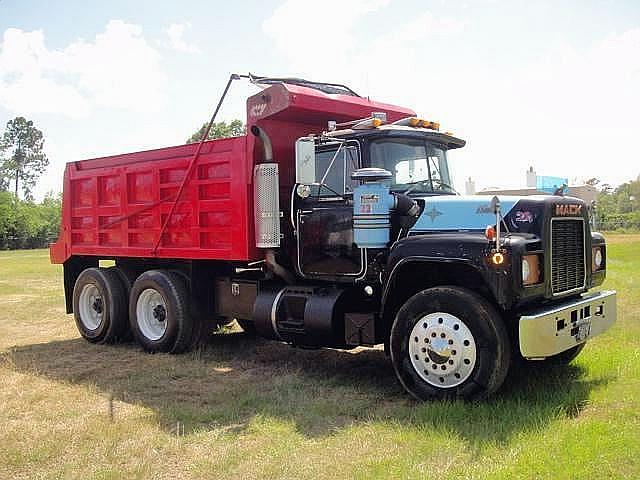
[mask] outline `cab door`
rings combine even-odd
[[[304,188],[308,195],[304,198],[294,192],[294,207],[297,238],[297,267],[299,275],[309,278],[342,280],[348,278],[353,279],[363,275],[365,268],[365,252],[353,243],[353,182],[350,174],[360,167],[360,151],[358,141],[348,141],[338,143],[332,142],[317,147],[315,157],[315,183]]]

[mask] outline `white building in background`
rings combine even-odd
[[[535,188],[537,185],[537,175],[532,165],[526,173],[526,187],[529,188]]]
[[[470,176],[467,181],[465,183],[465,194],[468,195],[475,195],[476,193],[475,180],[474,182]]]
[[[517,196],[540,195],[549,195],[550,193],[546,191],[538,190],[538,177],[536,172],[532,166],[526,171],[525,182],[526,187],[518,188],[497,188],[491,187],[477,192],[478,195],[513,195]],[[595,186],[584,184],[568,185],[568,196],[576,197],[581,199],[589,205],[596,201],[598,192]],[[470,193],[467,186],[472,185],[475,192],[475,183],[470,177],[465,184],[466,193]]]

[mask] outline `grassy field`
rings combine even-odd
[[[572,366],[544,371],[532,370],[511,379],[496,397],[484,403],[415,403],[401,389],[382,350],[335,351],[307,351],[234,333],[219,335],[206,348],[181,356],[143,354],[136,345],[94,346],[80,339],[71,317],[64,314],[61,269],[48,263],[47,251],[0,252],[0,478],[438,478],[640,478],[640,235],[609,236],[609,277],[605,286],[619,290],[618,323],[605,335],[592,341]]]

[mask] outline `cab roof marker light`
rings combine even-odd
[[[420,121],[421,120],[416,117],[407,117],[400,119],[392,123],[392,125],[401,126],[406,126],[417,127]]]
[[[365,129],[376,128],[381,125],[387,122],[387,116],[386,112],[372,112],[371,116],[366,118],[335,125],[338,127],[345,126],[351,126],[352,129]]]
[[[439,131],[441,125],[437,122],[435,122],[427,120],[422,120],[421,119],[420,124],[421,127],[434,130]]]
[[[352,126],[352,129],[356,130],[361,129],[368,129],[375,128],[379,127],[383,123],[381,119],[377,118],[371,118],[360,121],[359,123],[358,123]]]

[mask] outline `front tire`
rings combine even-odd
[[[183,278],[175,273],[159,270],[150,270],[140,275],[136,280],[131,291],[129,306],[129,314],[131,325],[131,330],[138,343],[148,352],[163,352],[180,353],[191,348],[195,326],[191,312],[187,287]]]
[[[484,398],[493,393],[502,385],[509,369],[510,359],[510,343],[503,321],[494,307],[485,299],[476,293],[460,287],[437,287],[421,291],[409,299],[398,311],[391,331],[390,348],[392,361],[397,377],[405,389],[418,400],[457,398],[471,399]]]

